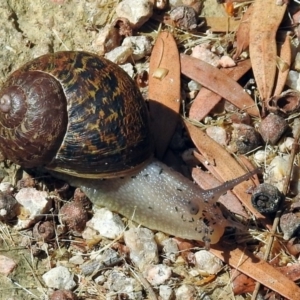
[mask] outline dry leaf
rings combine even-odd
[[[253,100],[243,89],[239,84],[228,76],[218,69],[199,59],[194,58],[183,54],[180,55],[181,61],[181,70],[183,74],[196,81],[203,85],[205,87],[218,94],[242,110],[246,111],[248,114],[259,117],[259,112]]]
[[[294,282],[290,280],[279,271],[263,260],[262,260],[244,249],[234,248],[229,245],[219,244],[215,245],[212,245],[210,251],[226,263],[243,273],[259,282],[263,285],[278,293],[284,297],[291,300],[300,299],[300,289]]]
[[[276,5],[276,1],[272,0],[256,0],[253,5],[253,12],[250,27],[250,43],[249,48],[251,61],[254,74],[260,96],[263,100],[270,98],[273,92],[276,73],[276,60],[277,56],[276,37],[276,33],[286,11],[286,4],[281,5],[283,6]]]
[[[200,121],[205,118],[216,105],[221,101],[222,97],[214,92],[204,87],[202,87],[193,102],[190,109],[189,114],[189,118],[194,119]],[[235,67],[231,68],[227,68],[219,69],[234,80],[237,81],[251,68],[251,64],[250,60],[245,60],[238,63]]]
[[[221,146],[216,142],[209,137],[202,131],[198,128],[187,121],[185,121],[185,125],[193,142],[197,148],[200,153],[205,157],[208,164],[215,166],[215,170],[219,175],[222,181],[227,181],[233,179],[246,173],[236,160]],[[251,197],[247,192],[253,185],[250,179],[234,187],[233,192],[242,202],[245,207],[254,215],[256,219],[260,221],[265,227],[271,228],[270,222],[267,217],[264,216],[254,209],[251,203]]]
[[[277,69],[277,75],[275,87],[274,95],[280,95],[282,92],[286,82],[290,67],[291,63],[291,39],[288,33],[285,33],[285,35],[284,42],[278,45],[279,51],[279,56],[280,62]]]
[[[209,16],[205,17],[205,30],[206,28],[213,32],[231,32],[236,31],[239,25],[239,21],[234,19],[235,18],[222,17],[212,17]]]
[[[250,5],[247,10],[244,14],[242,18],[238,29],[236,35],[236,52],[233,58],[236,59],[240,56],[241,53],[249,47],[249,40],[250,24],[253,11],[253,5]]]
[[[170,32],[161,32],[158,36],[151,55],[149,75],[149,90],[148,94],[150,110],[150,117],[156,152],[156,156],[161,159],[165,152],[175,129],[178,119],[180,107],[180,65],[178,49],[175,40]]]

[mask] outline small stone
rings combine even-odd
[[[74,255],[76,256],[72,256],[69,260],[69,262],[75,265],[82,265],[84,262],[84,260],[82,256],[80,255]]]
[[[160,285],[159,288],[159,295],[161,298],[161,300],[169,300],[173,299],[174,293],[173,295],[173,290],[170,286],[166,285]]]
[[[15,196],[16,200],[22,205],[21,212],[18,217],[18,222],[14,227],[19,230],[24,229],[29,227],[38,220],[42,219],[44,214],[48,213],[52,205],[52,200],[48,196],[47,192],[43,191],[39,191],[34,188],[22,188]]]
[[[142,296],[142,287],[138,280],[134,278],[128,276],[121,272],[117,270],[112,270],[109,275],[107,281],[104,285],[109,291],[120,294],[125,293],[128,298],[126,299],[135,299],[139,300],[140,299],[144,299]]]
[[[129,36],[131,37],[126,37],[123,41],[122,46],[129,47],[133,50],[132,54],[132,58],[135,62],[151,54],[152,46],[152,45],[150,37],[144,36]]]
[[[288,127],[288,125],[284,118],[278,115],[273,114],[269,114],[266,118],[262,120],[259,126],[259,131],[264,141],[274,146],[281,137]]]
[[[299,216],[295,213],[284,213],[280,218],[280,227],[284,235],[283,234],[283,239],[288,240],[293,237],[293,236],[300,228],[300,216]]]
[[[210,137],[215,141],[221,145],[226,146],[228,142],[228,137],[225,129],[219,126],[209,126],[206,130],[207,135]]]
[[[254,160],[260,165],[265,163],[270,153],[270,151],[266,149],[264,150],[259,150],[254,153]]]
[[[64,289],[69,290],[73,289],[76,285],[75,281],[73,279],[73,274],[71,274],[67,268],[62,266],[58,266],[45,273],[42,277],[46,285],[51,288],[58,289]]]
[[[14,189],[11,183],[9,182],[1,182],[0,185],[0,191],[5,193],[12,194],[12,193]]]
[[[173,262],[175,262],[177,257],[179,256],[179,251],[178,246],[174,239],[170,238],[163,240],[162,243],[163,247],[163,251],[166,257],[167,258],[171,260]]]
[[[234,60],[230,57],[226,55],[225,55],[221,57],[219,61],[219,65],[224,68],[228,68],[236,66],[236,64]]]
[[[152,286],[156,286],[164,283],[169,279],[171,278],[172,272],[171,268],[167,266],[160,264],[158,265],[152,266],[148,268],[149,269],[145,272],[146,274],[146,278],[148,281]]]
[[[288,137],[279,145],[279,149],[281,153],[282,152],[290,153],[290,151],[291,151],[295,140],[293,139],[295,138]]]
[[[16,268],[17,264],[14,260],[6,256],[2,255],[0,255],[0,273],[5,276],[7,276]]]
[[[125,229],[125,225],[124,224],[119,216],[119,215],[113,213],[105,208],[94,208],[94,215],[91,220],[88,221],[86,225],[91,228],[98,231],[99,232],[101,236],[111,239],[114,239],[118,237],[123,233]]]
[[[207,44],[196,45],[192,50],[192,52],[191,56],[202,60],[212,65],[212,66],[219,67],[219,57],[210,50],[210,46]]]
[[[177,289],[175,293],[176,297],[176,300],[192,300],[197,299],[198,295],[197,291],[193,286],[185,284],[183,284]]]
[[[133,50],[131,47],[127,46],[120,46],[116,48],[105,54],[105,58],[113,62],[118,65],[123,64],[132,56]]]
[[[188,82],[188,85],[189,91],[199,91],[201,88],[202,87],[201,84],[200,84],[197,82],[193,80],[192,80]]]
[[[208,251],[204,250],[201,250],[195,253],[196,264],[196,267],[202,271],[204,271],[208,273],[209,274],[216,274],[223,268],[223,264],[221,260]]]
[[[147,22],[152,15],[153,13],[153,5],[152,1],[144,0],[138,0],[140,1],[132,0],[122,0],[124,1],[120,2],[116,8],[116,13],[118,17],[127,18],[133,28],[138,28],[142,26],[145,22]]]
[[[121,67],[132,79],[134,76],[135,72],[132,64],[130,63],[126,63],[118,66]]]
[[[143,228],[132,228],[124,233],[125,244],[129,247],[130,251],[130,257],[133,262],[141,271],[145,270],[145,266],[156,264],[158,261],[158,251],[156,242],[155,242],[153,233],[149,229]]]

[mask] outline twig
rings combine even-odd
[[[287,172],[283,187],[282,194],[286,195],[288,191],[293,167],[295,156],[298,151],[298,148],[300,136],[300,121],[299,119],[295,119],[293,127],[294,137],[294,141],[291,153],[289,158]],[[267,261],[271,250],[275,235],[277,227],[279,224],[280,219],[282,212],[283,203],[282,203],[279,209],[276,213],[276,214],[270,234],[266,246],[266,252],[265,250],[264,260]],[[251,300],[256,300],[261,284],[257,281],[254,291],[252,295]]]

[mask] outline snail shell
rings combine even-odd
[[[145,164],[152,154],[147,108],[143,98],[131,79],[124,71],[108,60],[86,52],[70,51],[64,51],[42,56],[30,62],[11,74],[0,92],[0,149],[5,157],[22,166],[28,168],[43,166],[49,169],[78,177],[95,178],[107,178],[125,175]]]

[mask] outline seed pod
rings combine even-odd
[[[262,183],[264,184],[260,184],[257,188],[256,187],[252,194],[251,200],[253,207],[257,209],[260,212],[264,214],[268,214],[276,212],[279,208],[280,204],[284,197],[284,196],[276,187],[272,185],[267,183]]]

